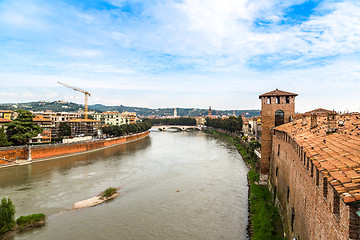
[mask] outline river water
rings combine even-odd
[[[101,151],[22,166],[0,169],[0,197],[10,197],[16,207],[16,217],[41,212],[48,216],[47,224],[43,227],[17,235],[13,239],[160,239],[247,239],[246,229],[248,216],[247,207],[247,198],[248,192],[246,175],[248,170],[234,146],[225,139],[215,135],[208,135],[201,132],[159,132],[153,131],[149,138]],[[96,196],[107,187],[121,187],[120,196],[115,199],[94,207],[74,211],[70,210],[75,202]]]

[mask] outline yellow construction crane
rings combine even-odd
[[[70,85],[64,83],[58,82],[57,83],[59,84],[72,89],[76,91],[81,92],[85,94],[85,101],[84,114],[84,118],[87,119],[88,119],[88,96],[92,96],[91,95],[89,92],[76,87],[74,87]]]

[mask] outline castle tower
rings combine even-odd
[[[174,118],[177,118],[177,108],[174,108]]]
[[[209,106],[208,115],[209,119],[210,118],[212,117],[212,113],[211,106]]]
[[[293,117],[295,113],[295,97],[298,95],[293,93],[283,91],[276,89],[276,90],[260,95],[258,99],[261,99],[261,111],[262,125],[261,148],[261,161],[260,166],[261,174],[268,174],[269,172],[270,159],[271,155],[273,130],[271,128],[282,124],[290,122]]]

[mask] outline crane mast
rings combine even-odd
[[[85,101],[84,114],[84,118],[87,119],[88,119],[88,96],[92,96],[91,95],[89,92],[79,88],[75,87],[72,86],[61,82],[56,82],[59,84],[72,89],[79,92],[84,93],[85,97]]]

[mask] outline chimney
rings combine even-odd
[[[318,126],[317,119],[317,115],[313,114],[311,117],[311,124],[310,128],[312,129],[317,127]]]
[[[302,126],[305,126],[307,124],[306,115],[302,115]]]
[[[328,112],[327,119],[327,133],[329,134],[335,132],[336,132],[337,128],[336,127],[336,113],[337,112],[333,111],[329,113]]]

